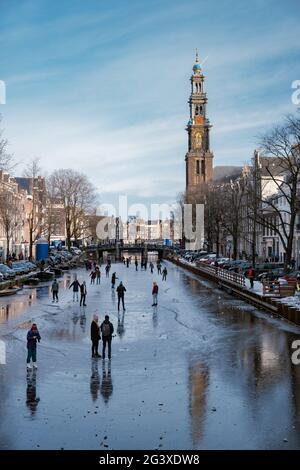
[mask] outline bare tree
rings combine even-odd
[[[15,165],[14,161],[13,156],[12,154],[8,153],[8,141],[3,136],[3,129],[0,129],[0,170],[9,171],[11,171]],[[2,117],[0,114],[0,124],[2,120]]]
[[[45,187],[45,201],[46,201],[44,213],[43,235],[47,238],[50,247],[51,236],[58,231],[64,221],[61,220],[60,202],[57,198],[54,178],[51,176],[46,178]]]
[[[240,235],[241,237],[242,220],[241,216],[243,200],[245,189],[243,178],[238,178],[234,181],[231,181],[219,187],[219,195],[222,197],[220,202],[222,210],[221,218],[223,227],[226,233],[230,235],[232,239],[232,257],[235,261],[238,256],[238,250]]]
[[[56,197],[60,200],[63,205],[64,209],[66,227],[67,245],[69,250],[71,247],[71,238],[78,240],[88,223],[86,219],[86,215],[91,212],[95,198],[95,191],[93,186],[85,175],[71,169],[61,169],[55,171],[52,175]]]
[[[40,160],[37,156],[29,162],[24,171],[23,176],[29,179],[30,183],[30,190],[32,198],[32,207],[27,219],[29,231],[29,253],[30,259],[32,259],[33,251],[33,245],[37,237],[42,233],[43,229],[41,223],[41,219],[40,215],[43,207],[43,201],[42,201],[37,187],[36,186],[36,181],[38,177],[41,173]]]
[[[276,195],[262,195],[261,201],[263,210],[259,217],[259,221],[263,226],[271,229],[279,236],[286,254],[284,268],[287,269],[291,262],[296,218],[299,209],[298,192],[298,185],[300,174],[300,118],[297,116],[287,116],[283,124],[275,127],[271,131],[260,138],[260,146],[265,155],[270,158],[270,163],[265,163],[265,168],[266,172],[276,189]],[[287,206],[287,210],[283,210],[278,204],[279,197],[283,197]]]
[[[10,191],[6,191],[3,187],[0,192],[0,218],[1,224],[3,228],[6,240],[6,261],[10,260],[9,259],[10,249],[11,242],[16,232],[20,228],[22,218],[21,213],[20,203],[18,199],[17,195]]]

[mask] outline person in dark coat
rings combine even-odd
[[[77,303],[79,299],[78,294],[80,286],[80,284],[76,276],[75,279],[71,284],[69,287],[70,290],[73,286],[73,302],[75,301],[75,297],[76,299]]]
[[[52,302],[54,303],[55,301],[58,302],[58,295],[59,289],[59,285],[56,279],[54,279],[54,280],[51,287],[52,294],[53,298]]]
[[[123,285],[121,281],[117,289],[118,299],[118,311],[120,308],[120,301],[122,301],[122,306],[124,311],[125,311],[124,298],[124,294],[126,291],[126,289],[124,285]]]
[[[37,340],[39,343],[41,339],[36,323],[33,323],[31,329],[28,331],[27,336],[27,348],[28,352],[27,357],[27,369],[32,369],[31,365],[30,363],[32,358],[33,366],[36,370],[37,367],[36,360]]]
[[[81,293],[80,300],[80,306],[86,306],[86,298],[87,292],[86,283],[84,280],[83,282],[80,286],[80,295]]]
[[[101,280],[101,272],[99,267],[97,266],[96,270],[96,274],[97,284],[100,284]]]
[[[107,277],[109,277],[110,266],[108,263],[105,268],[106,276]]]
[[[112,275],[111,281],[112,285],[113,290],[115,287],[116,279],[118,279],[116,275],[116,273],[115,271]]]
[[[166,267],[165,267],[162,272],[162,280],[165,281],[166,281],[167,275],[167,271]]]
[[[102,335],[103,348],[102,351],[102,358],[105,359],[106,343],[108,346],[108,358],[110,361],[111,357],[111,345],[112,337],[114,330],[113,324],[109,321],[109,316],[105,314],[105,319],[103,323],[101,324],[100,328]]]
[[[98,354],[98,349],[100,338],[100,329],[98,323],[98,317],[95,313],[93,316],[93,319],[91,323],[91,331],[92,351],[92,357],[95,358],[95,357],[98,358],[102,356]]]

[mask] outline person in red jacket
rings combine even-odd
[[[250,266],[250,268],[248,270],[247,275],[250,281],[250,285],[251,289],[254,287],[254,279],[255,275],[254,270],[252,266]]]
[[[153,282],[152,294],[153,298],[153,302],[152,306],[157,306],[158,289],[158,286],[156,282]]]

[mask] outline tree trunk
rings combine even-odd
[[[232,254],[233,260],[236,260],[237,258],[237,249],[238,241],[236,236],[233,236],[233,256]]]
[[[29,254],[31,261],[33,258],[33,230],[31,226],[29,229]]]
[[[8,235],[6,237],[6,260],[7,264],[9,260],[9,245],[10,239]]]
[[[220,235],[219,231],[220,233],[219,229],[217,229],[216,236],[216,256],[219,257],[219,247],[220,243],[219,241]]]
[[[71,225],[67,224],[67,229],[66,227],[67,235],[67,247],[70,252],[71,244],[71,233],[70,226]]]
[[[291,261],[292,257],[292,253],[294,236],[295,216],[293,212],[291,215],[289,231],[289,234],[287,242],[286,253],[284,265],[284,272],[287,272],[290,266]]]

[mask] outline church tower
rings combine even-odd
[[[188,151],[185,157],[186,167],[186,191],[188,195],[194,192],[205,182],[209,182],[212,178],[212,167],[213,155],[210,150],[210,143],[209,134],[211,126],[207,117],[207,97],[204,91],[204,79],[198,57],[198,52],[196,52],[196,60],[193,69],[193,74],[191,77],[191,93],[189,101],[190,113],[190,119],[187,125],[188,139]]]

